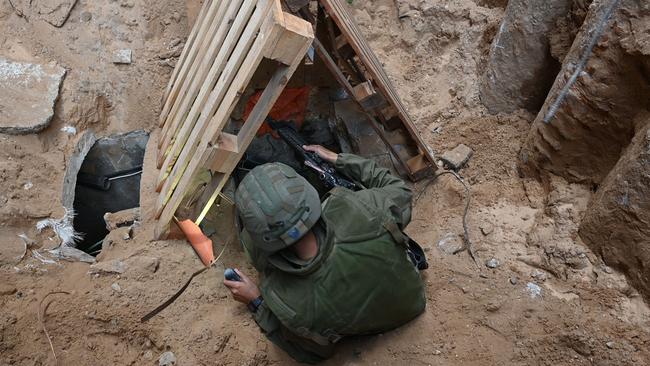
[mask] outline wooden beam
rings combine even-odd
[[[192,92],[186,94],[180,111],[176,114],[169,114],[174,120],[164,126],[157,162],[158,168],[162,169],[166,158],[171,154],[173,158],[167,160],[167,164],[177,156],[180,148],[184,145],[190,132],[209,100],[211,93],[220,80],[227,63],[225,62],[232,53],[242,35],[252,42],[255,33],[265,14],[264,9],[258,8],[251,17],[256,0],[246,0],[242,6],[238,7],[238,1],[233,1],[233,15],[237,15],[233,22],[223,22],[213,40],[211,47],[202,65],[201,70],[193,81]],[[239,13],[234,13],[239,9]]]
[[[354,50],[361,62],[366,68],[371,78],[377,86],[379,90],[386,98],[388,103],[396,107],[399,116],[408,132],[423,152],[432,169],[436,169],[435,160],[432,153],[426,144],[422,139],[415,125],[407,112],[390,80],[382,66],[355,23],[350,16],[347,10],[340,0],[320,0],[319,3],[324,7],[326,12],[336,24],[343,35],[347,38],[350,45]]]
[[[193,132],[194,141],[191,136],[178,159],[158,201],[157,208],[159,219],[155,232],[156,237],[162,236],[182,199],[194,174],[201,170],[213,164],[209,160],[213,153],[210,149],[210,145],[216,143],[223,128],[238,101],[264,56],[269,55],[285,61],[289,59],[288,53],[278,54],[274,47],[279,44],[284,44],[286,48],[300,54],[295,55],[291,66],[280,66],[278,73],[282,73],[280,78],[285,84],[302,60],[313,37],[313,33],[308,37],[291,37],[296,42],[301,41],[304,47],[296,47],[281,41],[280,37],[287,36],[287,29],[292,33],[311,34],[311,25],[303,20],[300,32],[292,31],[290,28],[299,24],[293,19],[286,20],[286,14],[282,13],[279,1],[273,1],[271,5],[273,13],[261,28],[252,47],[241,65],[233,82],[226,86],[227,92],[216,112],[209,121],[196,126]],[[282,91],[280,87],[275,98],[270,100],[269,111]],[[262,97],[249,117],[248,122],[253,115],[257,116],[256,109],[264,97],[264,92]],[[247,146],[240,143],[242,140],[238,135],[240,155]],[[259,122],[260,125],[266,116],[264,115]],[[234,169],[236,163],[231,167]],[[267,0],[260,0],[261,3]]]
[[[182,64],[178,65],[180,69],[175,81],[172,86],[162,110],[159,121],[159,126],[162,127],[167,119],[167,116],[178,96],[181,88],[189,76],[189,72],[192,65],[195,61],[199,54],[203,54],[206,49],[202,46],[209,37],[208,30],[215,24],[219,24],[221,21],[227,7],[226,2],[216,0],[212,1],[202,24],[197,24],[199,27],[196,38],[189,50],[186,58]]]

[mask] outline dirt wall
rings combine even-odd
[[[541,111],[534,122],[521,156],[522,161],[537,170],[545,170],[564,177],[570,181],[592,184],[599,184],[618,161],[624,148],[630,143],[637,127],[636,116],[650,108],[650,62],[650,39],[647,30],[650,20],[650,4],[641,0],[624,0],[605,27],[602,35],[597,43],[589,60],[557,112],[548,124],[544,122],[544,118],[573,73],[587,47],[592,34],[605,14],[609,1],[594,1],[591,6],[587,18],[570,51]]]
[[[555,27],[558,20],[562,19],[568,14],[574,0],[510,0],[507,5],[505,17],[492,44],[487,68],[481,79],[480,88],[481,100],[491,113],[510,113],[522,108],[532,111],[539,111],[560,67],[560,63],[552,57],[548,35]]]
[[[605,180],[589,205],[579,231],[581,237],[596,253],[600,254],[607,264],[624,272],[646,300],[650,301],[650,230],[650,119],[647,119],[648,124],[638,132],[632,143],[615,167]]]

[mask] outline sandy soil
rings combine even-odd
[[[517,365],[650,365],[650,310],[622,276],[608,268],[581,243],[576,231],[591,192],[589,188],[553,178],[547,187],[519,177],[515,160],[534,116],[522,112],[507,116],[486,116],[478,99],[477,76],[484,64],[489,44],[503,14],[502,1],[455,0],[406,2],[411,15],[399,20],[393,0],[357,1],[350,8],[384,64],[428,143],[439,153],[464,142],[476,153],[462,174],[471,186],[470,234],[480,261],[476,266],[465,252],[450,256],[437,247],[441,238],[460,241],[464,194],[462,186],[450,176],[415,185],[416,197],[414,219],[407,231],[426,248],[432,267],[424,273],[429,301],[426,313],[406,326],[386,334],[345,340],[330,364]],[[78,136],[70,137],[59,130],[66,124],[82,130],[93,129],[100,135],[139,129],[151,130],[157,121],[160,96],[170,72],[175,49],[168,47],[188,34],[185,2],[168,0],[146,1],[78,2],[64,27],[58,29],[39,19],[18,17],[5,0],[0,3],[1,55],[27,60],[56,61],[69,69],[53,125],[40,135],[0,138],[0,365],[52,365],[55,361],[37,316],[41,299],[53,290],[70,292],[51,296],[45,322],[61,365],[156,365],[162,352],[173,351],[180,365],[253,365],[292,364],[289,358],[264,338],[244,307],[232,301],[221,283],[223,266],[235,266],[252,273],[232,234],[232,213],[227,204],[212,214],[219,234],[212,237],[220,246],[227,242],[222,266],[197,278],[178,302],[147,323],[141,324],[138,319],[174,292],[201,265],[185,241],[151,241],[151,226],[145,222],[133,239],[125,239],[126,228],[113,230],[98,261],[107,264],[122,260],[128,267],[122,274],[91,273],[88,263],[45,264],[29,256],[16,264],[24,245],[17,235],[23,232],[36,241],[37,251],[57,244],[50,231],[37,235],[34,225],[39,218],[62,215],[59,198],[66,162]],[[115,65],[110,62],[113,49],[132,48],[135,62],[130,65]],[[531,296],[528,283],[540,286],[542,296]],[[486,268],[485,261],[495,259],[500,263],[495,269]],[[92,14],[91,21],[81,21],[84,11]],[[144,176],[143,191],[152,183]]]

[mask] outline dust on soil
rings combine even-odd
[[[461,173],[471,186],[470,235],[479,258],[478,268],[465,253],[446,255],[436,246],[441,237],[460,239],[464,188],[451,176],[442,176],[433,184],[420,183],[414,186],[417,198],[409,233],[426,248],[432,267],[424,273],[429,302],[425,314],[400,329],[380,335],[343,341],[335,358],[325,364],[550,365],[573,364],[618,365],[650,365],[650,311],[622,276],[604,266],[581,242],[576,231],[591,192],[589,188],[553,178],[547,187],[518,177],[516,158],[534,116],[522,112],[507,116],[487,116],[478,102],[477,78],[503,13],[502,1],[411,1],[410,17],[399,19],[393,0],[354,1],[351,9],[398,89],[428,143],[439,153],[463,143],[474,149],[474,157]],[[99,262],[123,261],[128,267],[122,274],[89,274],[89,265],[80,263],[44,264],[29,256],[16,265],[24,245],[17,235],[23,232],[36,241],[38,250],[56,246],[52,232],[35,233],[37,219],[63,215],[59,200],[66,162],[79,135],[72,138],[59,130],[66,124],[82,130],[93,129],[99,136],[136,129],[150,130],[156,125],[160,98],[174,61],[175,45],[188,34],[186,5],[172,0],[135,2],[125,0],[101,3],[79,0],[63,28],[55,28],[41,19],[19,17],[5,1],[0,6],[2,56],[31,61],[55,61],[69,69],[53,124],[38,136],[0,137],[0,242],[0,364],[33,365],[55,364],[37,317],[40,300],[51,291],[69,291],[70,295],[52,295],[45,319],[60,365],[124,365],[157,364],[161,353],[172,350],[181,365],[248,365],[291,364],[291,359],[265,339],[243,306],[233,302],[221,282],[223,266],[236,266],[252,274],[232,235],[232,213],[226,205],[213,213],[219,234],[212,238],[219,243],[228,242],[221,267],[196,278],[185,294],[163,313],[143,325],[138,319],[175,291],[201,265],[185,241],[151,241],[151,224],[146,222],[131,240],[123,227],[110,232]],[[112,49],[132,48],[135,62],[129,66],[110,63]],[[541,297],[532,297],[528,283],[541,287]],[[500,263],[495,269],[486,268],[484,261],[494,258]],[[151,177],[143,176],[143,193],[152,187]],[[152,194],[143,196],[143,208]]]

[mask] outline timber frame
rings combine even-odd
[[[303,62],[311,46],[333,76],[365,113],[373,127],[390,151],[400,171],[415,181],[430,175],[435,169],[433,154],[422,140],[381,65],[339,0],[321,0],[317,18],[305,10],[306,0],[290,1],[287,5],[296,15],[283,11],[281,0],[206,0],[199,14],[165,91],[159,123],[160,129],[156,165],[159,170],[156,182],[157,198],[154,210],[156,239],[167,238],[171,224],[177,214],[191,217],[197,224],[201,222],[227,182],[264,120],[296,70]],[[262,94],[236,135],[224,131],[233,112],[252,82],[254,75],[265,59],[274,61],[270,75],[264,82]],[[196,176],[210,170],[211,178],[198,192],[194,184]],[[189,214],[180,207],[189,201],[195,209]],[[396,150],[398,144],[405,148]]]

